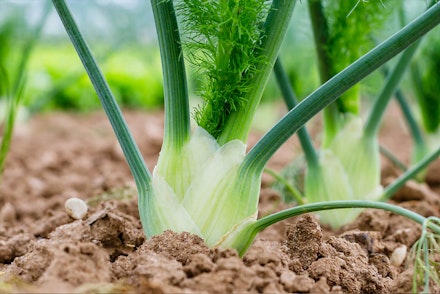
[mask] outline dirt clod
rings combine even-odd
[[[308,269],[312,262],[317,259],[320,246],[322,239],[322,233],[321,228],[311,215],[305,215],[298,220],[295,226],[288,230],[287,235],[287,239],[285,244],[288,248],[288,252],[292,259],[293,270],[299,274]]]

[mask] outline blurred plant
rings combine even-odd
[[[428,150],[431,150],[440,145],[440,82],[440,40],[438,32],[427,38],[421,51],[417,58],[411,65],[411,75],[417,103],[419,109],[422,127],[424,132]],[[414,160],[418,160],[417,156]]]
[[[77,60],[69,58],[72,51],[63,44],[40,46],[36,48],[36,57],[31,62],[30,73],[35,80],[29,82],[29,88],[34,90],[34,97],[27,97],[25,102],[31,114],[42,111],[59,110],[82,111],[91,111],[100,108],[99,101],[89,98],[95,94],[87,77]],[[163,106],[163,92],[162,77],[160,69],[160,56],[157,48],[152,46],[140,49],[137,47],[124,44],[124,37],[110,45],[106,46],[106,51],[98,55],[97,59],[104,64],[103,70],[108,78],[109,82],[118,94],[118,101],[123,107],[133,109],[155,109]],[[66,60],[61,66],[58,60]],[[148,64],[148,69],[142,65]],[[144,51],[148,52],[146,57]],[[70,73],[65,74],[66,70]]]
[[[384,200],[390,197],[397,187],[416,175],[414,171],[420,171],[419,164],[406,171],[395,183],[384,190],[380,183],[381,168],[379,159],[380,151],[378,140],[379,127],[387,105],[396,89],[418,46],[419,41],[405,51],[387,76],[386,81],[373,104],[365,123],[361,119],[359,106],[360,98],[357,90],[347,96],[343,96],[324,110],[324,137],[320,151],[316,152],[305,127],[299,130],[298,134],[307,165],[304,182],[304,194],[307,202],[319,202],[333,200],[347,200],[351,199],[366,200]],[[353,7],[347,4],[346,11],[336,9],[338,13],[334,16],[335,10],[323,5],[320,0],[309,0],[309,6],[315,38],[321,78],[323,82],[330,77],[338,70],[338,66],[342,65],[359,54],[360,48],[371,43],[370,29],[357,28],[368,33],[359,37],[346,28],[347,22],[360,23],[370,15],[377,6],[359,12],[359,10],[370,3],[359,3],[355,1],[345,1],[357,6],[355,10],[349,10]],[[359,214],[361,210],[350,209],[342,211],[332,211],[318,212],[321,222],[327,224],[336,229],[350,222]],[[280,61],[276,62],[274,70],[284,98],[289,109],[293,108],[298,100],[290,85]],[[438,156],[438,147],[419,161],[426,165]],[[377,23],[383,22],[385,18],[375,15],[373,20]],[[360,38],[356,44],[350,44],[355,38]],[[382,8],[383,3],[376,2]],[[331,12],[327,16],[326,9]],[[333,35],[329,27],[334,29]],[[341,18],[341,13],[346,16]]]
[[[437,28],[433,33],[426,37],[419,53],[413,61],[410,67],[410,72],[412,80],[412,87],[415,93],[417,105],[413,106],[413,101],[409,101],[400,88],[395,91],[395,96],[400,107],[413,141],[413,145],[411,157],[411,162],[415,163],[440,146],[440,140],[438,139],[440,135],[440,94],[439,96],[440,88],[436,82],[440,77],[439,71],[437,70],[440,66],[440,39],[436,33]],[[406,22],[406,15],[403,5],[399,10],[399,17],[400,25],[404,26]],[[394,160],[392,154],[382,153],[397,164],[395,165],[405,172],[405,166],[400,161]],[[426,176],[427,170],[423,170],[417,175],[416,179],[420,181],[424,181]],[[382,71],[386,77],[389,71],[385,65]],[[418,108],[420,114],[418,119],[413,111]]]
[[[371,35],[380,31],[393,10],[384,8],[383,0],[368,1],[348,0],[344,1],[320,0],[307,0],[315,41],[315,45],[318,58],[318,64],[321,83],[325,82],[358,58],[372,46]],[[323,113],[324,125],[322,147],[326,148],[331,144],[334,138],[345,125],[346,121],[351,121],[352,115],[358,116],[360,112],[360,99],[359,86],[358,84],[342,95],[335,103],[325,109]],[[399,4],[397,3],[390,8]]]
[[[0,28],[0,98],[3,100],[5,113],[3,119],[3,128],[0,146],[0,177],[4,170],[5,160],[10,148],[11,140],[13,133],[14,127],[20,107],[26,80],[26,71],[29,59],[37,41],[40,36],[49,14],[50,10],[50,2],[46,2],[46,5],[35,29],[27,38],[21,50],[17,50],[19,54],[16,68],[10,68],[14,65],[9,62],[11,52],[11,48],[16,48],[12,46],[12,42],[16,37],[17,30],[19,27],[17,20],[14,16],[8,19]]]

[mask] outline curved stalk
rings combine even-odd
[[[90,78],[116,135],[119,143],[121,147],[137,186],[141,221],[144,226],[147,220],[146,216],[141,208],[146,206],[146,193],[151,190],[151,175],[143,160],[142,156],[130,132],[120,109],[92,54],[85,40],[81,34],[64,0],[52,0],[53,4],[56,9],[69,36]]]
[[[427,218],[407,209],[394,205],[382,202],[361,200],[351,200],[347,201],[331,201],[311,203],[286,209],[259,219],[248,227],[243,233],[243,239],[247,238],[245,242],[240,243],[241,247],[237,248],[240,256],[244,254],[252,243],[258,233],[271,225],[286,219],[303,214],[327,210],[353,208],[369,208],[385,210],[408,218],[422,225],[426,222]],[[430,224],[429,228],[437,234],[440,234],[440,227],[434,224]]]
[[[288,218],[302,214],[333,209],[354,208],[371,208],[389,211],[406,217],[422,225],[425,222],[426,218],[414,212],[404,208],[394,205],[382,202],[375,201],[353,200],[348,201],[331,201],[312,203],[287,209],[259,219],[255,224],[259,231],[260,231],[275,223]],[[439,229],[437,233],[440,233]]]
[[[251,150],[245,160],[245,164],[257,169],[262,170],[268,161],[284,142],[311,118],[359,81],[368,75],[416,41],[440,23],[440,4],[436,4],[408,25],[379,45],[328,81],[302,101],[288,113],[270,130],[269,130]]]

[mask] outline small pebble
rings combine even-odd
[[[79,220],[79,219],[83,219],[86,215],[88,210],[88,207],[86,203],[82,200],[78,198],[69,198],[65,203],[65,207],[67,214],[73,218]]]
[[[406,257],[407,253],[407,247],[404,245],[402,245],[398,247],[391,253],[390,260],[391,264],[397,267],[399,267],[403,262]]]
[[[16,220],[16,212],[15,207],[11,204],[12,203],[6,202],[0,211],[0,222],[6,222],[4,223],[12,222]]]

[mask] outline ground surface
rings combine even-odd
[[[18,127],[0,190],[0,292],[83,293],[122,293],[126,292],[153,293],[211,293],[250,292],[275,293],[287,292],[316,293],[405,293],[411,291],[411,269],[406,267],[407,252],[420,234],[420,227],[412,222],[386,212],[367,210],[353,223],[337,232],[322,228],[311,215],[295,218],[273,226],[260,234],[246,255],[240,259],[233,250],[208,249],[198,237],[183,233],[178,235],[169,232],[146,241],[138,218],[136,194],[133,181],[108,123],[103,115],[98,113],[89,115],[53,114],[36,117]],[[162,140],[162,113],[128,112],[127,119],[149,168],[154,167]],[[440,216],[440,196],[436,190],[440,182],[435,176],[440,174],[434,166],[429,173],[429,185],[412,183],[394,197],[393,201],[427,216],[432,215]],[[410,142],[395,111],[390,111],[381,136],[382,143],[406,161],[410,148]],[[279,196],[271,187],[272,178],[264,174],[261,195],[260,216],[287,207],[280,203]],[[65,212],[64,203],[70,196],[87,200],[89,211],[84,220],[74,220]],[[295,157],[296,143],[291,141],[279,151],[270,166],[278,170]],[[395,170],[384,160],[384,182],[395,175]],[[251,146],[259,135],[255,134],[250,141]]]

